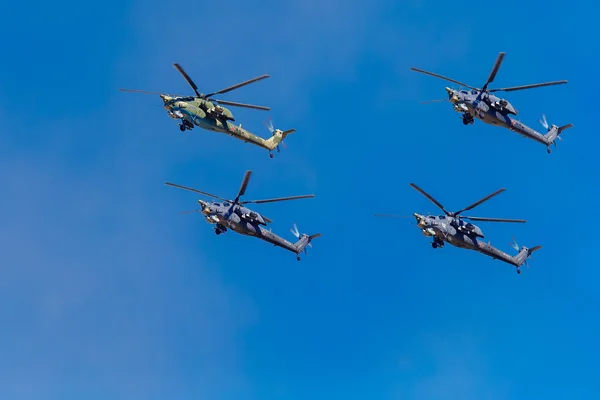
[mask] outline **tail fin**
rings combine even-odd
[[[310,235],[302,234],[300,238],[294,245],[296,247],[297,251],[298,254],[302,252],[302,251],[306,252],[306,248],[307,246],[312,247],[310,243],[314,239],[318,237],[322,236],[321,232],[316,234]]]
[[[573,127],[573,124],[569,124],[559,127],[555,125],[548,127],[548,125],[546,122],[545,117],[543,117],[543,125],[548,129],[548,133],[544,136],[546,139],[549,145],[553,144],[557,138],[561,139],[559,136],[563,131],[572,127]]]
[[[528,258],[530,258],[531,254],[536,251],[542,248],[542,247],[543,246],[539,245],[532,248],[528,248],[524,246],[521,249],[518,254],[514,257],[517,264],[517,268],[521,267],[524,263],[526,263]]]
[[[300,234],[297,227],[295,223],[293,225],[293,229],[289,229],[299,240],[293,245],[296,249],[297,254],[300,254],[303,250],[306,254],[306,247],[312,247],[311,242],[314,239],[323,235],[320,233],[314,234],[310,236],[306,234]]]
[[[290,134],[295,132],[297,130],[293,129],[292,129],[284,131],[278,130],[280,129],[275,129],[271,138],[270,138],[266,141],[268,146],[270,150],[273,150],[278,147],[281,142]]]

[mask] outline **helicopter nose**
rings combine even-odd
[[[209,204],[201,200],[198,200],[198,203],[201,205],[202,209],[202,213],[206,215],[210,213],[210,209]]]
[[[447,87],[445,87],[445,89],[448,93],[450,101],[450,102],[455,103],[459,101],[458,95],[456,91],[454,89]]]
[[[425,218],[424,216],[417,213],[413,213],[413,215],[417,220],[417,226],[421,228],[423,228],[426,224]]]
[[[174,99],[168,95],[160,94],[160,98],[162,99],[165,106],[167,106],[170,101]]]

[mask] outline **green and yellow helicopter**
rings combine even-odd
[[[230,122],[235,120],[231,111],[219,104],[262,110],[271,110],[267,107],[214,99],[210,97],[217,94],[223,94],[254,82],[271,77],[267,74],[263,75],[206,95],[199,92],[197,86],[179,64],[175,63],[174,66],[193,89],[197,96],[189,96],[169,95],[156,92],[118,88],[124,92],[134,92],[148,94],[156,94],[160,96],[170,117],[180,121],[179,127],[182,132],[193,129],[194,125],[206,130],[220,132],[268,150],[272,159],[275,148],[279,152],[279,146],[288,134],[294,133],[296,129],[284,130],[274,129],[271,121],[266,125],[273,136],[267,140],[242,128],[240,123],[239,127]]]

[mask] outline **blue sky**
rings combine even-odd
[[[0,235],[0,399],[409,399],[591,399],[600,393],[597,244],[587,221],[595,216],[599,202],[595,97],[598,45],[593,6],[541,1],[465,4],[431,1],[317,1],[198,3],[108,0],[96,3],[63,1],[4,4],[0,20],[3,61],[0,65],[0,177],[3,184]],[[173,68],[173,61],[183,65],[203,91],[211,91],[266,72],[272,78],[225,95],[228,100],[269,105],[273,111],[233,110],[244,127],[268,137],[262,121],[271,115],[277,128],[297,128],[281,154],[271,161],[264,151],[220,135],[197,130],[182,134],[155,97],[117,92],[118,86],[188,94],[190,89]],[[542,145],[480,122],[466,128],[447,104],[420,105],[419,101],[443,98],[445,82],[408,71],[413,65],[477,85],[483,84],[499,51],[508,52],[495,87],[567,78],[569,85],[512,93],[509,98],[525,123],[541,130],[537,120],[543,112],[551,124],[575,123],[550,157]],[[372,218],[372,213],[438,213],[434,206],[407,185],[415,181],[451,209],[458,209],[503,186],[507,191],[477,209],[477,216],[528,218],[527,225],[480,224],[491,243],[509,252],[513,234],[521,245],[544,245],[520,277],[512,267],[451,246],[435,252],[411,221]],[[253,239],[229,234],[217,237],[201,217],[177,214],[195,207],[195,195],[162,185],[170,181],[233,197],[246,168],[255,171],[246,198],[316,193],[316,199],[258,206],[273,222],[273,230],[288,238],[293,221],[305,233],[324,233],[300,264],[292,254]]]

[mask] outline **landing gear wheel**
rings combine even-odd
[[[300,261],[301,260],[299,256],[297,256],[297,261]]]
[[[521,270],[519,269],[517,269],[517,274],[521,275],[519,274],[521,274]]]
[[[272,158],[274,158],[274,155],[271,153],[269,153],[269,157]]]
[[[215,232],[216,235],[220,235],[222,233],[221,230],[216,229]]]
[[[548,155],[549,154],[553,151],[549,148],[547,148]]]
[[[432,245],[432,246],[434,249],[438,248],[438,243],[437,242],[433,242]]]
[[[179,127],[180,131],[184,132],[186,129],[186,127],[182,124],[180,124]]]
[[[462,119],[464,125],[466,125],[474,123],[474,119],[472,115],[468,113],[464,113]]]

